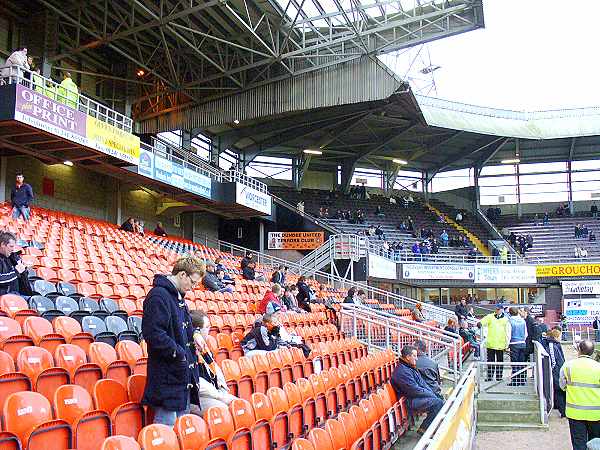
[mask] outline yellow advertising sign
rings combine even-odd
[[[600,264],[559,264],[557,265],[540,265],[536,266],[536,277],[563,277],[586,276],[600,276]]]
[[[100,151],[114,157],[131,163],[138,166],[140,153],[140,138],[136,136],[88,115],[86,119],[86,136],[91,146]]]
[[[474,393],[475,383],[474,376],[468,383],[462,401],[454,413],[453,408],[448,412],[446,418],[452,417],[449,421],[444,420],[443,426],[435,434],[435,438],[428,448],[435,450],[467,450],[471,448],[471,440],[473,423],[474,407]]]

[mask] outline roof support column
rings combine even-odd
[[[475,213],[480,207],[480,193],[479,180],[480,168],[476,166],[474,166],[470,169],[473,170],[474,191],[473,208],[473,213]]]
[[[431,179],[428,171],[423,171],[422,174],[422,191],[426,202],[429,202],[430,199],[429,184],[433,176],[431,176]]]
[[[341,165],[341,180],[340,191],[343,193],[348,193],[352,180],[353,174],[355,170],[358,159],[345,159]]]

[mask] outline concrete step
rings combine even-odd
[[[478,432],[489,431],[503,431],[526,430],[531,429],[542,430],[546,431],[549,429],[548,425],[538,424],[516,423],[508,423],[482,422],[478,421],[476,428]],[[509,446],[506,448],[510,448],[510,444]]]
[[[518,411],[539,411],[539,401],[537,397],[530,395],[498,394],[479,394],[477,401],[477,408],[488,411],[491,410],[505,411],[503,410]]]
[[[496,422],[504,424],[520,423],[531,424],[540,424],[541,420],[539,407],[537,411],[531,410],[499,410],[495,409],[489,410],[485,410],[478,408],[477,413],[477,418],[478,422],[491,423],[496,423]]]

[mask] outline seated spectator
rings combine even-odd
[[[319,208],[318,217],[323,218],[324,216],[324,208],[322,207]]]
[[[549,216],[547,212],[544,213],[543,221],[543,225],[545,226],[549,224]]]
[[[247,252],[245,257],[241,259],[240,264],[240,270],[244,271],[244,267],[245,269],[251,261],[254,261],[252,252]]]
[[[415,242],[412,246],[411,248],[413,255],[418,256],[416,255],[420,255],[421,251],[421,250],[420,246],[418,242]]]
[[[590,230],[589,235],[589,240],[590,242],[595,241],[596,241],[596,236],[594,232],[592,231],[594,230]]]
[[[443,330],[451,333],[457,333],[457,322],[455,319],[451,318],[449,318],[447,324]]]
[[[271,314],[264,314],[262,321],[257,321],[252,328],[241,341],[241,345],[245,356],[251,357],[256,354],[266,354],[267,352],[277,350],[280,345],[280,327],[276,317]]]
[[[557,217],[563,217],[565,213],[565,209],[564,209],[563,205],[559,205],[556,210],[555,213]]]
[[[223,258],[219,257],[218,257],[216,258],[215,259],[215,271],[217,271],[221,270],[225,272],[227,272],[227,270],[223,264]]]
[[[385,214],[384,214],[380,205],[377,205],[375,212],[375,215],[378,217],[385,217]]]
[[[280,285],[280,286],[284,286],[285,284],[286,270],[288,269],[283,265],[279,265],[277,270],[272,274],[271,281],[272,283],[276,283]]]
[[[586,237],[587,237],[589,233],[589,227],[588,229],[587,225],[583,224],[580,229],[580,236],[585,238]]]
[[[370,236],[374,236],[375,234],[375,227],[372,225],[371,224],[367,230],[368,235]]]
[[[144,222],[142,221],[134,221],[134,228],[135,232],[143,236],[144,236]]]
[[[297,208],[300,213],[304,213],[304,203],[305,202],[301,201],[297,203]]]
[[[15,252],[16,241],[16,237],[13,233],[7,232],[0,232],[0,295],[11,293],[19,294],[27,296],[33,295],[30,283],[28,277],[28,273],[27,266],[21,261],[20,252]]]
[[[283,303],[289,311],[299,312],[303,312],[298,306],[297,300],[296,298],[298,293],[298,289],[295,284],[291,285],[285,287],[284,294],[282,298]]]
[[[479,360],[480,354],[480,345],[477,341],[476,337],[476,333],[468,328],[466,320],[459,320],[459,333],[464,342],[468,342],[474,351],[474,358]]]
[[[419,373],[425,382],[436,395],[441,395],[441,378],[438,364],[432,359],[427,356],[427,348],[425,342],[418,340],[413,344],[417,351],[418,357],[416,363],[416,368]]]
[[[233,293],[234,289],[235,284],[235,280],[228,276],[223,269],[217,269],[217,267],[215,264],[215,273],[217,277],[223,285],[227,287],[231,287]]]
[[[202,285],[208,290],[212,292],[225,292],[232,293],[233,291],[232,286],[226,286],[218,277],[215,271],[215,263],[212,261],[206,261],[206,272],[202,280]]]
[[[533,248],[533,244],[534,240],[531,234],[528,234],[526,237],[527,249]]]
[[[343,211],[339,209],[338,209],[336,214],[336,218],[339,220],[344,220],[345,216]]]
[[[418,302],[412,312],[413,320],[417,322],[424,322],[425,318],[422,312],[422,304]]]
[[[598,208],[596,204],[592,204],[590,208],[591,216],[594,218],[598,217]]]
[[[360,209],[356,212],[356,219],[357,223],[362,224],[364,224],[365,220],[365,216],[364,212]]]
[[[378,225],[375,230],[375,235],[381,240],[385,239],[385,235],[383,230],[381,229],[380,225]]]
[[[313,295],[312,291],[308,285],[307,286],[306,280],[304,276],[300,276],[298,279],[297,286],[298,290],[297,299],[298,307],[306,311],[307,312],[311,312],[310,306],[309,304],[313,302]]]
[[[410,231],[414,231],[415,228],[413,219],[409,216],[408,215],[407,222],[407,229]]]
[[[161,222],[157,222],[157,224],[154,230],[154,234],[161,237],[166,237],[167,235],[166,231],[165,231]]]
[[[579,258],[581,257],[581,253],[580,249],[578,245],[575,245],[574,252],[574,256],[575,258]]]
[[[210,324],[208,316],[203,311],[197,310],[191,310],[190,315],[194,329],[193,337],[198,357],[199,381],[197,386],[199,399],[198,412],[193,409],[191,411],[201,416],[212,406],[220,406],[226,408],[231,402],[237,398],[231,394],[224,376],[219,366],[215,361],[213,356],[206,342],[210,328]]]
[[[588,252],[586,248],[582,247],[580,249],[580,257],[583,258],[587,258],[588,256]]]
[[[389,200],[390,204],[394,204],[393,205],[397,204],[397,202],[395,198],[391,196]]]
[[[442,246],[444,247],[448,247],[449,238],[448,234],[445,229],[444,229],[440,235],[440,241]]]
[[[325,218],[329,218],[329,211],[327,207],[326,206],[323,213],[323,217]]]
[[[455,309],[455,313],[459,321],[462,320],[466,320],[468,316],[468,311],[467,300],[463,295],[460,300],[459,304],[456,305]]]
[[[281,286],[275,283],[271,286],[271,290],[266,292],[263,298],[260,302],[256,311],[260,314],[266,314],[264,313],[272,314],[281,310],[285,310],[283,303],[280,298],[281,292]]]
[[[256,264],[254,261],[250,261],[248,265],[242,270],[242,275],[244,279],[248,280],[261,281],[265,281],[265,277],[261,274],[257,274],[255,268],[256,268]]]
[[[435,417],[442,408],[444,404],[442,397],[436,394],[423,379],[416,367],[416,363],[418,358],[418,353],[415,347],[406,345],[402,348],[399,363],[392,373],[391,382],[398,398],[406,397],[411,415],[422,413],[428,414],[417,431],[418,434],[423,434],[431,424]]]
[[[119,229],[123,231],[132,232],[136,231],[135,230],[135,222],[133,218],[131,217],[129,217],[120,227]]]

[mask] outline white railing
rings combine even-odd
[[[391,349],[399,356],[403,346],[412,344],[417,340],[423,341],[427,347],[428,356],[435,360],[438,364],[444,377],[456,383],[459,379],[462,367],[462,340],[458,334],[449,333],[426,323],[420,323],[391,314],[375,310],[366,306],[351,304],[343,304],[340,313],[341,330],[346,336],[355,337],[371,349],[380,350]]]
[[[20,84],[41,94],[51,99],[70,106],[80,111],[101,121],[109,124],[129,133],[132,133],[133,120],[130,118],[82,94],[67,91],[51,79],[42,76],[18,66],[10,66],[0,69],[9,73],[2,78],[4,84]]]
[[[238,182],[245,185],[264,193],[268,193],[268,189],[266,184],[243,173],[236,170],[230,170],[223,173],[223,180],[231,182]]]

